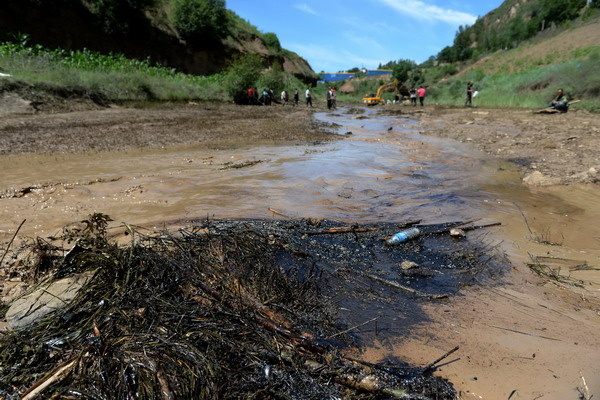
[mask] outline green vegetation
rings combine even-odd
[[[600,105],[598,101],[600,97],[600,51],[591,57],[583,59],[574,59],[567,62],[533,67],[514,73],[504,73],[486,74],[480,69],[473,70],[459,78],[447,81],[435,87],[430,88],[428,95],[431,100],[439,103],[460,105],[464,103],[467,81],[476,82],[475,89],[480,93],[474,101],[477,105],[488,106],[533,107],[543,107],[548,100],[553,97],[557,88],[562,87],[571,99],[578,99],[582,101],[577,105],[577,109],[587,109],[591,111],[600,112]]]
[[[38,45],[28,46],[27,36],[22,36],[18,42],[0,43],[0,70],[11,75],[14,79],[36,85],[82,89],[89,92],[100,93],[112,101],[129,100],[161,100],[222,99],[227,97],[223,89],[223,74],[205,77],[194,76],[180,73],[173,69],[154,65],[148,61],[130,60],[119,54],[104,55],[87,50],[78,51],[50,50]]]
[[[91,9],[98,17],[106,33],[127,33],[133,29],[133,25],[140,22],[143,18],[143,10],[155,4],[155,0],[88,0]]]
[[[241,104],[246,101],[246,95],[248,88],[256,86],[256,83],[260,76],[263,67],[261,58],[256,55],[245,55],[234,62],[225,75],[224,84],[228,94],[236,103]]]
[[[247,89],[251,87],[272,88],[277,94],[284,90],[300,89],[305,86],[300,80],[285,72],[280,63],[275,62],[267,69],[264,61],[260,56],[251,54],[241,57],[234,61],[226,72],[209,76],[195,76],[178,72],[174,69],[154,65],[148,60],[142,61],[129,59],[119,54],[104,55],[90,50],[70,51],[59,49],[51,50],[38,45],[28,46],[28,36],[22,35],[19,41],[0,43],[0,71],[10,74],[14,79],[36,85],[70,88],[100,94],[112,101],[159,100],[177,101],[188,100],[233,100],[238,103],[245,103]]]
[[[279,95],[283,90],[287,90],[291,94],[295,88],[301,90],[305,85],[301,81],[290,74],[285,72],[280,64],[276,62],[269,68],[265,72],[264,67],[264,60],[256,55],[249,54],[241,57],[236,60],[227,71],[224,77],[224,85],[230,97],[238,104],[247,104],[247,91],[250,87],[258,89],[259,93],[264,89],[272,89],[278,101]]]
[[[585,7],[587,0],[543,0],[527,2],[522,4],[514,0],[507,0],[499,8],[493,11],[483,18],[478,19],[473,26],[460,26],[457,32],[452,46],[447,46],[437,55],[437,60],[442,63],[450,63],[475,59],[497,50],[514,48],[522,42],[553,26],[567,24],[580,16],[590,18],[597,14],[596,9],[600,7],[600,1],[594,1],[591,8]]]
[[[501,6],[476,22],[472,27],[459,27],[453,45],[445,48],[436,56],[431,57],[420,65],[410,60],[401,59],[384,64],[379,67],[393,70],[393,76],[405,87],[424,85],[428,87],[427,96],[429,102],[456,105],[464,105],[467,82],[475,82],[475,89],[479,92],[474,104],[483,106],[542,107],[554,95],[557,88],[563,87],[571,99],[581,100],[577,108],[600,112],[600,45],[595,45],[558,50],[548,44],[559,33],[600,22],[591,20],[599,18],[600,0],[593,1],[591,7],[585,7],[586,0],[536,0],[523,3],[515,0],[506,0]],[[373,93],[384,81],[369,79],[353,80],[354,94],[344,97],[352,101],[359,101],[365,93]],[[527,43],[523,41],[550,27],[554,28]]]
[[[274,53],[280,53],[282,49],[280,42],[276,34],[274,33],[266,33],[263,35],[263,39],[268,48]]]
[[[173,0],[172,22],[178,33],[185,40],[197,44],[203,43],[209,37],[216,37],[221,36],[226,32],[227,19],[227,15],[225,11],[225,0]]]

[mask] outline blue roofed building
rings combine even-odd
[[[319,82],[334,82],[346,80],[354,78],[356,74],[354,73],[321,73],[319,74],[320,78]]]
[[[357,77],[355,73],[346,73],[342,72],[334,73],[327,73],[323,72],[319,74],[320,78],[319,83],[328,82],[335,82],[347,80]],[[377,76],[391,76],[393,72],[392,70],[376,69],[378,70],[368,70],[364,68],[360,71],[368,77]]]
[[[370,76],[374,76],[387,75],[391,76],[393,72],[393,70],[383,69],[378,69],[376,70],[366,70],[365,74],[369,77]]]

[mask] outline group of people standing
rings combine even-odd
[[[276,102],[275,95],[273,89],[269,89],[265,88],[261,93],[255,88],[250,87],[247,91],[247,105],[271,105]],[[289,104],[290,98],[288,90],[283,90],[280,95],[280,99],[283,106]],[[299,94],[298,89],[295,89],[293,97],[293,104],[297,106],[299,102]]]
[[[336,99],[336,95],[335,90],[333,87],[329,87],[326,95],[327,101],[327,107],[328,109],[337,108]]]
[[[419,100],[420,106],[424,106],[424,102],[426,93],[426,89],[422,86],[420,86],[418,90],[414,87],[413,87],[409,90],[409,94],[410,100],[411,105],[416,106],[417,104],[417,97]]]

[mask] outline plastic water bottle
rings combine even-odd
[[[401,243],[414,238],[420,235],[421,231],[417,228],[413,227],[406,230],[396,233],[385,242],[389,245],[393,245]]]

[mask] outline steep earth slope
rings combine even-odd
[[[251,53],[257,54],[265,60],[265,65],[271,65],[276,61],[283,65],[284,69],[305,81],[314,81],[318,78],[306,61],[294,53],[287,51],[277,53],[270,50],[262,38],[258,35],[247,32],[241,37],[230,33],[221,39],[209,38],[202,42],[191,45],[180,39],[170,24],[167,13],[168,3],[163,2],[132,15],[121,29],[108,29],[84,0],[4,0],[0,14],[0,40],[15,40],[19,34],[27,34],[32,42],[51,48],[76,49],[85,48],[106,53],[121,53],[131,58],[145,59],[192,74],[204,75],[222,71],[237,55]]]

